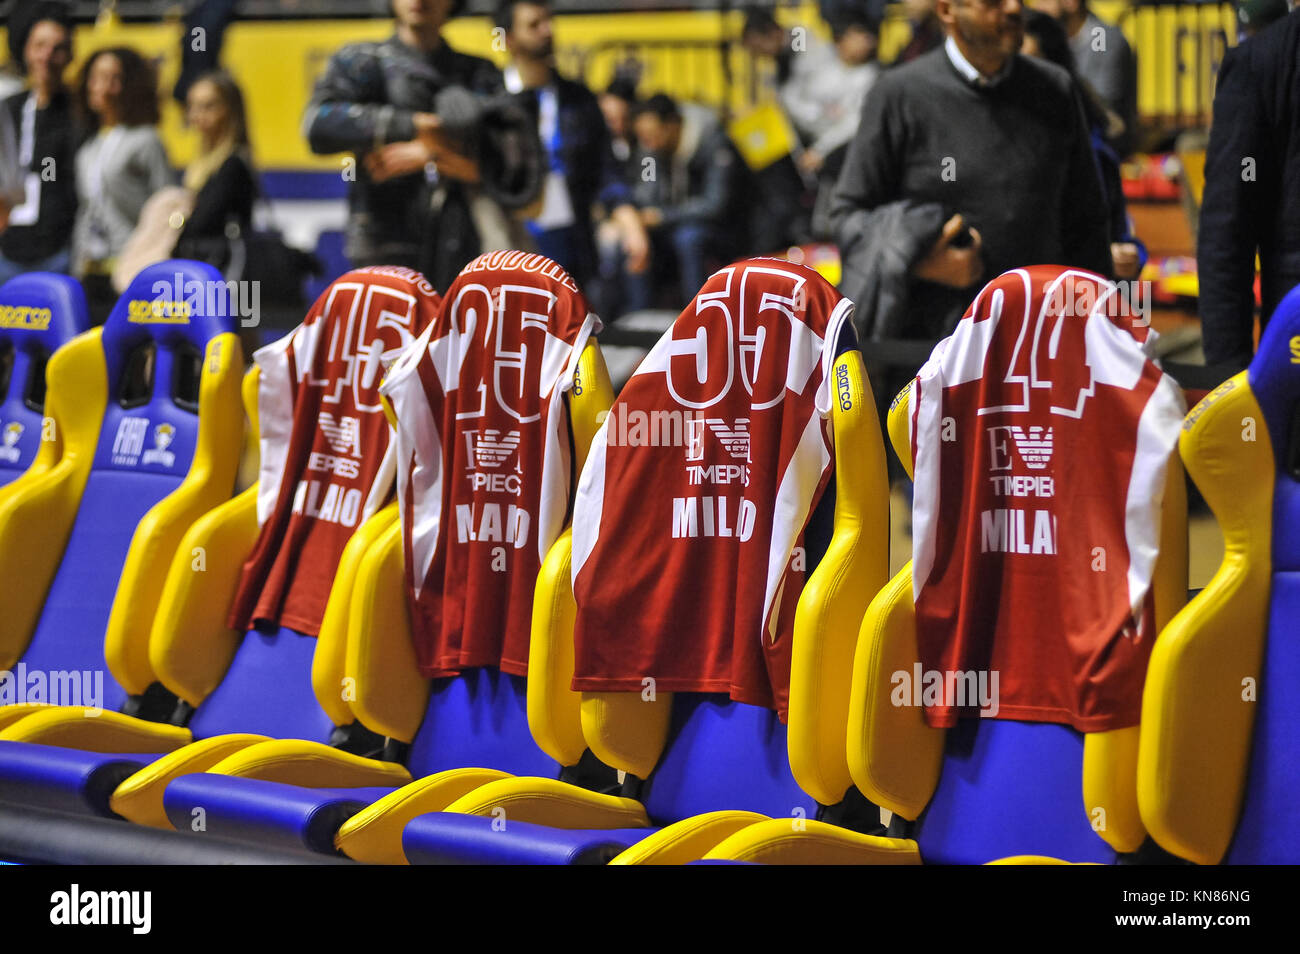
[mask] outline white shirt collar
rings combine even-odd
[[[946,39],[944,48],[950,61],[954,67],[970,84],[979,88],[990,88],[999,84],[1009,74],[1013,58],[1009,58],[1000,71],[992,77],[986,77],[964,57],[953,38],[950,34]]]
[[[513,64],[509,64],[502,70],[503,84],[508,93],[517,94],[525,91],[525,86],[518,68]],[[540,90],[552,88],[555,84],[553,70],[545,85],[536,89]]]

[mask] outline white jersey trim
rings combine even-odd
[[[602,422],[594,438],[586,461],[579,476],[575,498],[572,528],[571,582],[575,583],[583,567],[593,551],[597,542],[602,519],[605,487],[605,471],[608,428],[613,417],[612,413]]]
[[[844,324],[850,320],[854,311],[854,305],[852,301],[842,298],[836,305],[829,316],[825,338],[821,342],[822,379],[816,396],[815,405],[818,414],[823,417],[829,415],[832,407],[834,387],[833,376],[833,366],[836,359],[836,347],[841,335]]]
[[[253,357],[259,369],[258,396],[259,449],[260,455],[257,506],[257,516],[259,527],[264,525],[274,510],[280,494],[294,421],[294,383],[289,354],[292,347],[298,368],[302,367],[300,350],[309,356],[315,337],[300,325],[297,329],[257,351]]]
[[[544,438],[543,468],[539,490],[537,522],[538,526],[537,543],[539,560],[544,561],[549,549],[563,531],[568,508],[568,494],[571,469],[569,434],[569,413],[563,396],[573,388],[573,378],[581,356],[589,340],[602,326],[599,318],[590,311],[585,317],[566,360],[556,371],[557,377],[550,377],[554,361],[546,361],[543,366],[542,397],[550,396]],[[548,336],[548,349],[552,340],[561,341]]]
[[[1187,409],[1181,389],[1169,375],[1162,375],[1140,416],[1133,462],[1126,501],[1125,538],[1129,553],[1127,580],[1131,611],[1140,636],[1144,619],[1144,603],[1151,586],[1159,549],[1163,499],[1170,456],[1174,452]]]
[[[769,547],[764,602],[764,627],[770,630],[774,606],[795,543],[811,512],[811,503],[817,487],[832,458],[824,434],[825,423],[822,417],[814,413],[809,419],[779,484],[773,508],[772,534]]]
[[[442,499],[442,444],[437,422],[433,420],[417,369],[423,356],[430,351],[430,339],[436,323],[431,323],[418,338],[401,353],[380,387],[380,392],[391,401],[397,422],[395,433],[395,460],[408,466],[397,466],[399,513],[403,526],[410,528],[408,536],[411,543],[413,588],[418,597],[435,555],[441,521]],[[413,512],[408,502],[408,493],[414,502]]]

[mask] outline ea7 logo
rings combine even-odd
[[[704,460],[704,434],[706,426],[733,459],[749,462],[751,457],[749,423],[749,418],[739,418],[731,426],[722,418],[710,418],[705,420],[695,419],[687,419],[687,436],[686,461],[691,462]]]
[[[319,413],[318,424],[320,430],[336,454],[345,454],[355,457],[361,457],[360,438],[360,417],[343,415],[336,420],[331,412],[323,411]]]
[[[68,891],[56,891],[51,896],[50,923],[54,925],[87,926],[112,925],[131,926],[134,934],[149,934],[151,929],[151,892],[147,890],[125,891],[82,891],[75,882]]]
[[[987,428],[990,446],[990,471],[1012,470],[1013,463],[1009,447],[1013,444],[1023,464],[1031,470],[1044,470],[1052,458],[1053,446],[1053,428],[1036,425],[1024,427],[1016,425],[1002,425]]]
[[[521,438],[519,430],[512,430],[503,435],[500,429],[486,429],[482,431],[472,430],[464,432],[470,458],[467,462],[467,469],[472,469],[476,466],[485,469],[497,469],[518,450]]]
[[[1010,431],[1019,456],[1028,468],[1032,470],[1044,469],[1050,461],[1053,448],[1053,432],[1051,427],[1031,426],[1024,428],[1012,424]]]

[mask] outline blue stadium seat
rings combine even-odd
[[[1179,447],[1187,469],[1217,518],[1225,541],[1224,560],[1212,579],[1170,623],[1155,646],[1145,684],[1138,763],[1138,801],[1143,822],[1161,848],[1198,864],[1292,864],[1300,854],[1300,761],[1296,757],[1296,726],[1300,717],[1300,649],[1295,638],[1300,607],[1300,403],[1300,289],[1294,289],[1276,308],[1250,367],[1214,390],[1187,415]]]
[[[491,667],[475,667],[457,675],[430,680],[420,676],[415,661],[404,576],[402,527],[396,521],[348,549],[349,573],[339,572],[327,616],[346,625],[346,664],[340,669],[352,688],[348,705],[361,724],[390,738],[390,748],[403,753],[410,772],[390,762],[363,763],[290,740],[261,742],[169,778],[161,802],[171,826],[191,830],[196,808],[201,808],[206,835],[322,851],[341,850],[357,860],[402,862],[400,831],[413,814],[440,808],[484,782],[522,773],[613,781],[613,773],[584,759],[585,745],[557,750],[541,746],[531,736],[526,679]],[[600,350],[590,341],[577,359],[575,378],[583,384],[566,392],[574,456],[580,464],[612,396]],[[570,738],[579,735],[576,710],[538,720]],[[487,287],[504,280],[487,268],[475,271],[475,281]],[[464,433],[459,430],[443,435],[446,448],[463,445]],[[337,683],[312,678],[337,695]],[[575,859],[594,856],[571,845]],[[540,364],[542,351],[524,352]],[[612,853],[603,847],[594,853],[603,859]],[[121,806],[124,792],[120,790],[113,803]],[[414,775],[420,779],[398,789]],[[375,789],[387,779],[387,790]]]
[[[41,443],[46,389],[46,365],[54,352],[90,326],[84,293],[79,284],[69,276],[52,273],[29,273],[13,278],[0,289],[0,487],[11,482],[33,463]],[[57,431],[48,438],[57,441]]]
[[[25,650],[42,609],[46,592],[56,571],[90,467],[99,422],[81,415],[83,383],[94,380],[104,361],[97,333],[74,337],[41,362],[39,378],[40,394],[25,394],[36,367],[31,350],[17,344],[8,351],[13,360],[5,407],[24,433],[16,448],[30,443],[30,451],[19,450],[21,470],[6,470],[0,494],[0,526],[11,539],[36,540],[37,546],[0,548],[0,577],[26,584],[9,588],[5,613],[0,618],[0,671],[9,671]],[[47,276],[51,281],[35,278],[36,300],[48,303],[51,323],[64,322],[68,302],[84,316],[85,306],[80,287],[64,276]],[[16,307],[26,308],[21,299],[32,300],[33,279],[6,285],[23,292]],[[13,331],[17,341],[43,348],[25,332]],[[26,405],[33,396],[41,398],[39,412]],[[49,328],[38,335],[52,335]]]
[[[191,522],[231,494],[243,426],[238,393],[243,364],[234,324],[216,292],[225,285],[214,268],[178,259],[150,267],[137,276],[105,322],[63,350],[74,354],[76,374],[58,376],[52,361],[50,403],[56,403],[64,453],[47,473],[17,482],[5,499],[7,519],[0,531],[0,553],[24,553],[29,571],[15,573],[15,590],[35,589],[44,600],[31,633],[6,632],[3,641],[20,655],[10,687],[21,695],[0,708],[0,800],[56,799],[55,791],[85,792],[96,770],[72,750],[92,715],[112,716],[116,710],[162,721],[173,717],[177,699],[161,685],[148,659],[148,633],[162,594],[165,571]],[[19,727],[28,719],[68,717],[68,722],[38,747]],[[108,748],[119,763],[121,754],[165,748]],[[38,574],[57,565],[47,583]],[[49,703],[71,705],[62,714]]]
[[[338,560],[329,605],[316,638],[283,625],[239,633],[227,627],[225,616],[211,608],[231,603],[244,562],[258,535],[254,487],[196,523],[182,547],[207,547],[211,560],[206,574],[192,574],[179,555],[168,577],[170,592],[159,613],[149,651],[163,681],[195,710],[182,745],[153,760],[122,781],[102,807],[138,824],[173,829],[164,805],[164,793],[177,778],[184,779],[262,744],[331,766],[340,780],[334,790],[316,792],[310,805],[271,807],[269,816],[281,824],[253,838],[261,844],[299,849],[326,846],[342,818],[410,777],[399,764],[359,757],[353,751],[377,751],[384,741],[358,725],[342,691],[344,646],[347,602],[358,558],[397,519],[395,504],[384,507],[354,532]],[[221,809],[214,801],[203,828],[195,828],[192,814],[177,822],[179,830],[222,832]],[[99,740],[142,726],[108,725]],[[383,786],[360,794],[344,790],[350,786]]]
[[[658,706],[603,696],[586,700],[570,688],[573,661],[569,534],[562,536],[544,562],[535,598],[528,682],[492,669],[476,669],[429,684],[417,675],[403,607],[400,528],[393,527],[363,560],[351,600],[347,671],[356,681],[352,709],[363,724],[412,745],[408,765],[421,778],[360,810],[341,827],[333,842],[351,857],[368,862],[442,861],[601,862],[652,832],[647,806],[666,822],[709,808],[727,808],[701,826],[690,820],[691,836],[669,830],[651,853],[656,859],[695,858],[733,829],[764,817],[751,809],[805,818],[817,811],[817,798],[838,803],[850,787],[843,737],[853,636],[867,597],[885,578],[887,518],[883,449],[859,355],[850,348],[835,367],[842,398],[835,413],[839,474],[845,490],[834,497],[834,532],[830,555],[806,588],[797,625],[807,649],[796,664],[791,708],[792,742],[772,711],[715,697],[664,694]],[[237,753],[204,774],[176,777],[163,794],[167,816],[180,828],[201,812],[205,833],[237,838],[287,838],[305,843],[300,820],[333,810],[346,774],[309,761],[292,743],[267,742]],[[589,733],[583,730],[583,709],[617,708],[624,718],[639,709],[650,713],[650,733],[663,745],[662,719],[673,713],[672,741],[642,803],[570,783],[572,779],[590,785]],[[593,437],[609,390],[597,350],[589,347],[578,368],[584,387],[572,406],[575,450],[581,460]],[[630,769],[650,773],[642,760],[606,749]],[[727,778],[717,766],[734,762],[738,774]],[[281,796],[266,786],[269,777],[281,781]],[[794,781],[795,764],[811,797]]]
[[[119,301],[104,326],[77,340],[77,350],[92,355],[74,378],[54,383],[48,399],[59,406],[64,451],[57,467],[6,495],[7,515],[0,550],[24,552],[31,568],[15,577],[45,599],[34,632],[5,631],[5,645],[18,647],[28,670],[102,670],[106,629],[121,642],[132,639],[126,630],[151,617],[161,586],[156,563],[139,564],[151,552],[169,562],[173,547],[194,516],[231,493],[234,467],[224,459],[241,429],[238,384],[242,365],[231,319],[221,311],[209,313],[205,293],[189,301],[183,296],[221,280],[217,272],[198,263],[172,260],[142,271]],[[151,685],[114,670],[104,682],[103,708],[116,708]],[[140,586],[114,605],[119,578]],[[38,569],[50,557],[58,568],[51,581],[41,579]],[[138,526],[142,526],[135,565],[126,559]],[[5,709],[0,724],[13,720],[19,709]]]
[[[847,746],[853,780],[861,793],[893,814],[887,837],[872,838],[812,821],[796,832],[788,824],[762,823],[737,832],[706,857],[773,863],[922,863],[981,864],[1001,859],[1034,863],[1058,858],[1073,862],[1110,863],[1141,848],[1147,835],[1137,805],[1137,758],[1139,727],[1084,734],[1067,725],[993,718],[963,718],[951,729],[932,728],[917,705],[896,705],[897,673],[911,673],[919,658],[911,562],[876,595],[863,619],[855,658]],[[1187,592],[1187,526],[1184,476],[1175,454],[1169,462],[1162,502],[1159,551],[1152,584],[1157,631],[1184,605]],[[912,382],[895,399],[888,418],[891,444],[910,475],[913,461],[911,422]],[[1071,448],[1081,461],[1101,451]],[[1000,674],[1003,681],[1015,678],[1004,665]]]
[[[331,623],[328,605],[318,640],[288,625],[265,626],[240,634],[226,625],[245,564],[259,539],[258,498],[294,500],[293,492],[308,476],[310,452],[327,416],[319,407],[327,394],[355,384],[358,403],[369,397],[380,427],[357,425],[355,454],[373,463],[378,491],[386,495],[392,479],[382,465],[390,434],[377,405],[378,365],[367,380],[360,361],[347,361],[348,347],[365,357],[381,340],[398,347],[411,338],[402,331],[393,300],[378,291],[409,301],[411,322],[429,315],[415,295],[383,284],[403,281],[389,276],[371,287],[364,273],[352,273],[337,283],[337,298],[322,299],[313,332],[302,335],[295,358],[315,363],[275,374],[266,388],[260,367],[246,377],[243,391],[252,423],[277,430],[262,447],[287,462],[269,475],[275,486],[255,485],[195,520],[167,563],[164,592],[151,623],[146,657],[161,684],[182,701],[177,708],[188,717],[188,728],[158,725],[126,714],[103,713],[90,724],[75,713],[35,713],[11,727],[2,737],[65,747],[57,756],[75,767],[95,758],[91,753],[162,753],[139,758],[105,791],[103,786],[73,803],[96,814],[117,813],[141,823],[170,828],[162,809],[162,789],[175,775],[202,770],[243,747],[277,736],[361,744],[383,745],[357,728],[339,689],[342,646],[330,637],[341,629]],[[396,520],[395,504],[381,509],[355,532],[312,532],[311,568],[362,552],[375,533]],[[391,785],[409,778],[401,767],[382,762],[372,773]],[[275,424],[259,405],[259,398],[273,402]],[[286,406],[287,391],[297,393]]]
[[[557,608],[535,614],[531,666],[554,668],[554,676],[529,671],[528,714],[576,706],[582,735],[572,747],[584,744],[603,762],[628,774],[620,796],[595,793],[544,778],[511,778],[488,783],[448,804],[442,812],[414,817],[404,829],[401,845],[412,862],[549,863],[602,860],[620,843],[628,847],[614,858],[621,863],[683,863],[699,858],[731,833],[775,815],[787,827],[828,811],[848,824],[879,824],[875,807],[845,797],[851,787],[844,747],[853,636],[869,598],[884,581],[887,573],[888,496],[883,444],[861,358],[847,329],[830,374],[838,395],[831,408],[835,452],[833,481],[805,532],[810,574],[795,612],[788,727],[768,708],[733,701],[725,694],[659,692],[650,700],[640,692],[572,692],[574,603],[566,538],[553,550],[538,586],[535,606]],[[531,718],[533,735],[548,748],[562,743]],[[644,514],[644,498],[604,503]],[[701,308],[698,320],[719,321],[724,319]]]

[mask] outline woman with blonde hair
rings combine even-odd
[[[199,151],[184,173],[183,184],[194,196],[193,210],[185,219],[175,250],[175,256],[205,261],[222,270],[228,280],[242,278],[246,261],[244,239],[250,231],[252,210],[257,190],[252,166],[243,96],[233,77],[225,71],[213,71],[200,77],[189,87],[186,104],[188,124],[199,134]]]

